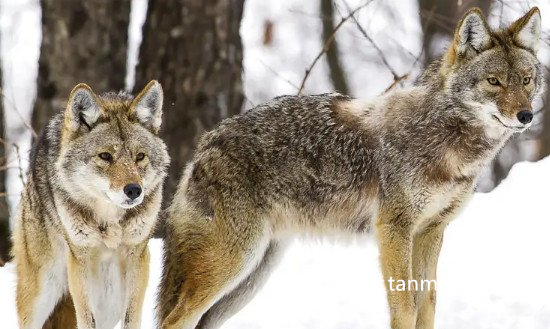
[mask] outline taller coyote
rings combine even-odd
[[[297,235],[352,235],[373,231],[377,239],[393,329],[432,329],[434,325],[435,291],[391,291],[387,280],[436,280],[436,265],[445,227],[472,193],[478,174],[513,133],[527,130],[533,117],[531,103],[543,90],[543,74],[535,54],[540,35],[540,12],[534,7],[523,17],[504,30],[491,32],[479,9],[470,9],[459,23],[452,43],[443,58],[432,65],[412,88],[393,92],[370,101],[361,101],[337,94],[298,97],[284,96],[223,122],[214,130],[203,136],[192,162],[187,166],[170,210],[166,231],[164,271],[159,294],[159,317],[164,329],[217,328],[252,297],[282,253],[288,239]]]
[[[155,224],[161,204],[162,188],[169,159],[164,143],[157,135],[161,121],[163,93],[159,83],[152,80],[136,98],[125,93],[96,95],[87,85],[79,84],[71,92],[65,111],[52,119],[33,149],[27,183],[21,201],[19,218],[14,235],[14,253],[17,271],[17,306],[20,328],[25,329],[60,328],[99,329],[113,328],[121,319],[123,329],[140,329],[141,311],[148,275],[149,257],[147,242]]]

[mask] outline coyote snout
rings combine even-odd
[[[507,81],[502,83],[498,80],[497,85],[493,86],[500,94],[496,100],[496,104],[499,109],[500,115],[496,117],[500,122],[500,123],[509,128],[522,129],[529,127],[533,119],[533,115],[531,101],[529,98],[529,89],[532,88],[532,79],[528,74],[524,74],[524,76],[514,76]]]
[[[141,196],[141,194],[142,190],[140,185],[139,184],[131,183],[133,184],[129,184],[124,187],[124,192],[132,201],[136,199]]]
[[[527,109],[529,110],[523,110],[519,112],[518,111],[517,117],[521,124],[528,124],[532,121],[533,115],[531,109]]]
[[[106,193],[109,199],[115,204],[121,207],[126,209],[131,208],[138,205],[142,202],[144,198],[144,194],[141,185],[137,183],[130,183],[125,185],[121,191],[115,191],[117,192],[110,191]]]

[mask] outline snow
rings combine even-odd
[[[475,194],[463,212],[451,224],[447,230],[441,255],[438,276],[438,301],[436,317],[436,328],[455,329],[488,328],[508,329],[521,328],[550,329],[550,287],[547,283],[550,273],[550,264],[548,260],[550,223],[548,219],[550,187],[550,157],[535,163],[520,162],[512,170],[508,178],[492,192],[487,194]],[[389,328],[389,319],[382,278],[379,268],[377,248],[372,238],[343,245],[324,242],[296,241],[288,251],[281,264],[254,300],[225,324],[224,329],[340,329]],[[4,328],[16,328],[13,263],[0,269],[0,310]],[[162,241],[152,239],[149,245],[152,255],[150,280],[143,312],[143,328],[154,328],[154,298],[160,275]]]

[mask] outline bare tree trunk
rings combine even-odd
[[[539,158],[540,159],[550,155],[550,88],[548,88],[545,95],[544,104],[543,108],[541,109],[543,118],[542,122],[542,126],[539,137],[540,141]]]
[[[327,60],[331,77],[335,90],[344,94],[349,94],[349,90],[343,69],[342,68],[341,63],[339,59],[339,55],[336,38],[334,31],[334,21],[333,0],[321,0],[321,10],[323,26],[322,33],[323,43],[324,45],[328,39],[335,38],[326,53]]]
[[[165,188],[165,200],[170,202],[185,163],[190,159],[195,145],[202,132],[210,129],[223,118],[239,113],[243,102],[242,67],[243,52],[239,30],[244,4],[244,0],[151,0],[148,8],[136,77],[135,90],[142,88],[150,79],[158,79],[164,90],[164,114],[161,135],[167,144],[172,161]]]
[[[32,127],[38,131],[46,124],[53,114],[63,108],[64,102],[73,86],[80,82],[85,82],[91,85],[95,90],[102,91],[123,89],[126,75],[126,68],[128,28],[130,13],[130,0],[119,0],[115,1],[93,0],[80,1],[66,0],[42,0],[42,32],[43,36],[39,61],[39,71],[37,85],[37,97],[32,119]]]
[[[465,0],[461,1],[453,0],[419,0],[421,22],[424,33],[423,40],[423,46],[425,57],[425,63],[428,64],[439,57],[440,54],[433,43],[440,37],[446,37],[450,38],[453,34],[457,22],[467,10],[473,7],[479,7],[487,15],[492,1],[488,0]]]
[[[11,258],[9,256],[11,247],[9,217],[9,210],[7,202],[6,174],[7,170],[7,158],[5,133],[4,114],[3,99],[2,76],[2,71],[0,66],[0,91],[2,91],[0,94],[0,138],[2,138],[2,142],[0,144],[0,215],[0,267]]]

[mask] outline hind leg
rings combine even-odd
[[[267,248],[269,239],[267,231],[258,220],[247,221],[246,219],[222,218],[217,217],[209,221],[202,220],[185,223],[185,228],[180,232],[175,231],[171,233],[167,232],[168,239],[165,254],[165,271],[161,285],[160,302],[159,304],[163,329],[195,329],[201,317],[211,307],[224,295],[235,288],[257,265]]]
[[[233,290],[218,301],[203,315],[197,328],[200,329],[215,329],[220,327],[227,320],[243,308],[256,294],[263,286],[269,277],[274,267],[277,266],[286,248],[286,243],[282,241],[271,241],[261,261],[255,269]]]

